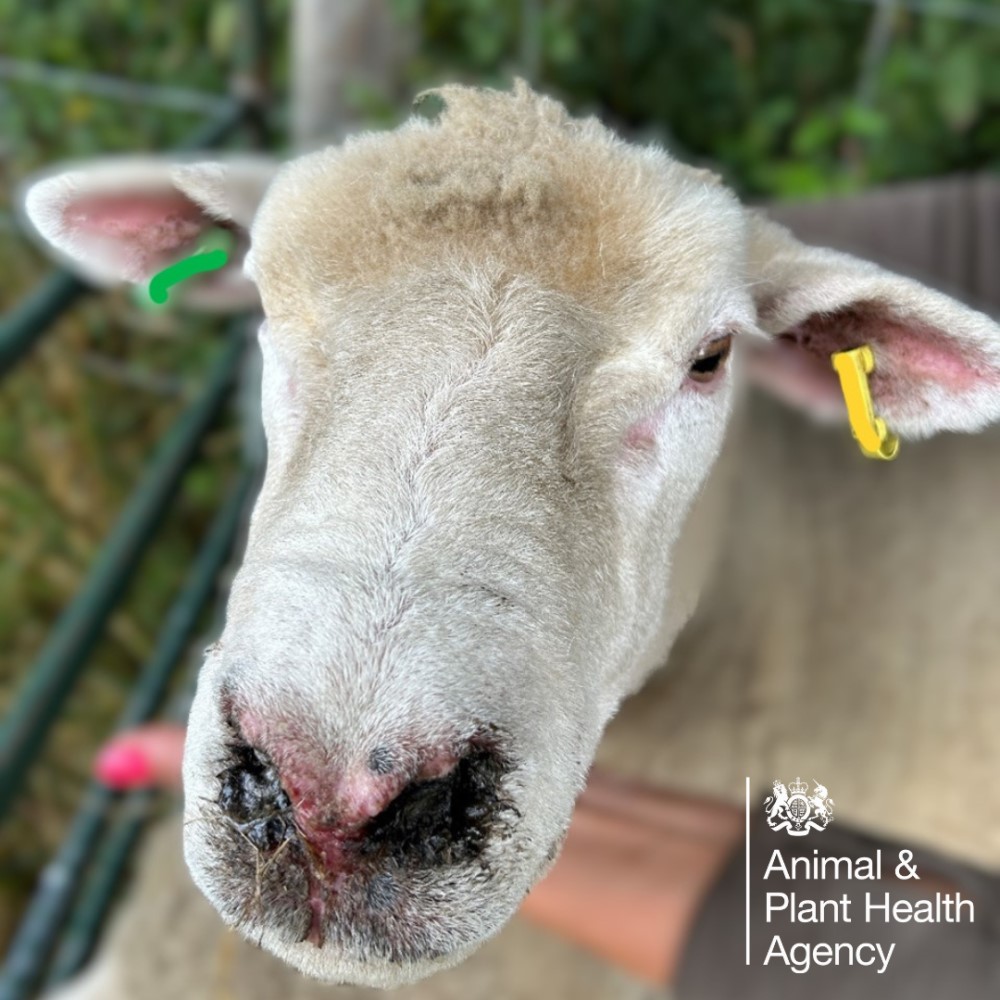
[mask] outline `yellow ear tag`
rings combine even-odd
[[[834,353],[831,358],[833,366],[839,377],[848,412],[852,432],[863,454],[868,458],[890,460],[896,457],[899,447],[899,438],[890,432],[882,419],[875,416],[868,379],[875,366],[874,354],[870,347],[866,345],[852,350]]]

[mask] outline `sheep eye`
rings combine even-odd
[[[689,378],[698,383],[708,383],[720,375],[731,350],[733,337],[730,333],[712,341],[697,355],[689,371]]]

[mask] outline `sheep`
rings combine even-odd
[[[997,485],[996,433],[920,441],[940,431],[979,431],[1000,418],[1000,330],[991,319],[930,288],[845,254],[806,246],[739,200],[711,174],[624,141],[519,84],[511,94],[445,86],[443,114],[307,155],[270,172],[239,164],[185,164],[151,193],[148,165],[127,185],[113,168],[52,176],[29,191],[26,209],[41,234],[69,259],[85,259],[106,278],[141,281],[192,247],[213,221],[238,231],[266,317],[260,333],[268,465],[222,634],[203,664],[186,747],[184,853],[191,876],[229,926],[309,977],[361,987],[405,987],[400,996],[540,995],[646,996],[641,987],[510,919],[527,891],[552,865],[593,759],[622,773],[732,799],[742,795],[744,776],[813,775],[830,789],[842,819],[995,867],[1000,859],[997,804],[980,798],[998,758],[989,661],[1000,640],[992,598],[1000,571],[988,562]],[[183,958],[177,986],[136,967],[138,917],[121,923],[113,946],[71,996],[192,996],[211,987],[218,963],[247,979],[246,997],[279,967],[214,924],[206,906],[187,899],[200,959]],[[897,464],[865,463],[849,438],[830,354],[870,343],[875,410],[907,441]],[[150,907],[162,880],[148,864],[139,907]],[[750,376],[785,403],[745,394]],[[787,402],[828,423],[812,427]]]

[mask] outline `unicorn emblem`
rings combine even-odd
[[[835,803],[829,797],[828,789],[823,785],[813,779],[813,782],[816,786],[813,793],[809,798],[809,803],[815,815],[823,821],[824,827],[832,818],[832,809]]]

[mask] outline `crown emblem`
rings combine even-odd
[[[766,797],[765,806],[768,826],[775,831],[784,831],[793,836],[804,836],[811,832],[824,830],[833,818],[833,802],[826,787],[817,781],[813,781],[815,788],[810,792],[809,783],[798,777],[786,785],[777,779],[773,783],[772,794]]]

